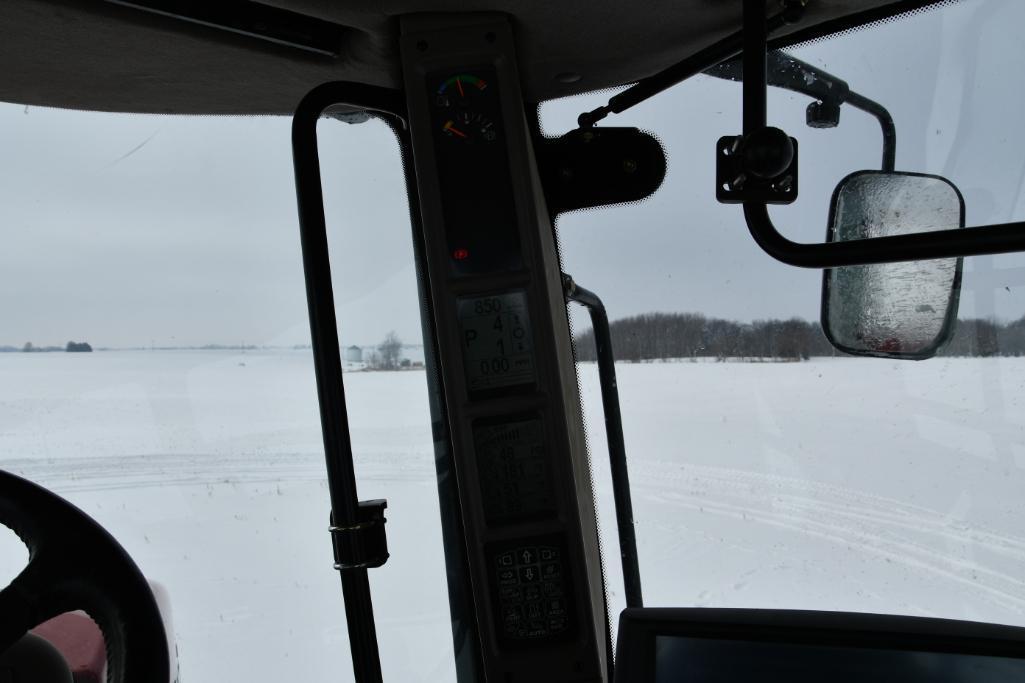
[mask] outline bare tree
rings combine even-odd
[[[384,340],[378,345],[379,361],[379,368],[385,370],[393,370],[398,369],[402,345],[401,341],[394,331],[390,331],[386,336]]]

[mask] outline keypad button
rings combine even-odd
[[[542,591],[540,585],[528,585],[523,587],[522,592],[522,599],[525,601],[533,601],[540,600],[542,596]]]
[[[518,571],[520,583],[534,583],[540,581],[541,577],[539,568],[536,566],[529,566],[525,567],[520,567]]]
[[[548,546],[548,547],[539,547],[539,557],[542,562],[547,562],[559,559],[559,552],[557,548]]]
[[[533,638],[543,637],[549,635],[549,628],[548,623],[544,620],[533,620],[527,622],[527,636]]]
[[[523,614],[521,608],[517,605],[508,605],[503,607],[501,613],[502,622],[507,625],[514,624],[518,624],[523,618]]]
[[[516,586],[518,583],[517,573],[515,569],[502,569],[497,572],[499,587]]]
[[[562,617],[566,615],[565,604],[562,599],[551,599],[545,602],[546,613],[550,617]]]
[[[538,556],[539,554],[537,548],[533,547],[526,547],[516,550],[516,558],[519,565],[529,565],[538,562]]]
[[[508,602],[517,602],[522,600],[523,596],[520,589],[517,587],[504,587],[499,589],[499,598],[503,603]],[[532,596],[526,599],[537,599]]]
[[[498,555],[497,560],[496,559],[498,568],[513,567],[516,563],[515,558],[515,554],[512,552],[506,552]]]
[[[542,577],[546,580],[556,579],[561,578],[562,572],[562,566],[558,563],[547,563],[541,565]]]

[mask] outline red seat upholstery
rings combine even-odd
[[[83,613],[73,612],[60,615],[39,625],[32,632],[48,641],[58,649],[64,657],[72,671],[74,683],[103,683],[106,679],[106,650],[103,635],[96,623]]]

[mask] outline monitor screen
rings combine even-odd
[[[840,612],[762,609],[669,608],[628,608],[621,613],[616,654],[615,683],[854,683],[1000,683],[1025,680],[1025,628],[973,622],[894,615]]]
[[[1003,683],[1011,681],[1025,681],[1025,659],[959,653],[787,643],[666,636],[656,636],[655,641],[655,683],[832,683]]]
[[[535,419],[476,425],[473,430],[474,442],[480,475],[481,491],[487,522],[491,524],[550,515],[556,511],[555,500],[541,420]]]
[[[535,383],[534,354],[526,292],[516,290],[495,295],[459,298],[456,305],[463,338],[463,356],[467,381],[470,392]]]

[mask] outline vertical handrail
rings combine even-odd
[[[331,508],[332,525],[343,528],[355,528],[358,524],[358,499],[344,390],[331,275],[316,129],[321,113],[334,104],[382,114],[402,122],[404,107],[401,95],[395,91],[360,84],[330,83],[315,88],[301,101],[293,117],[292,142],[303,264]],[[355,680],[359,683],[383,683],[367,568],[351,568],[340,572]]]
[[[643,607],[640,573],[624,436],[610,328],[606,310],[600,298],[592,292],[576,284],[569,275],[563,273],[563,281],[566,298],[587,308],[591,318],[594,335],[611,472],[611,476],[624,581],[626,607]]]

